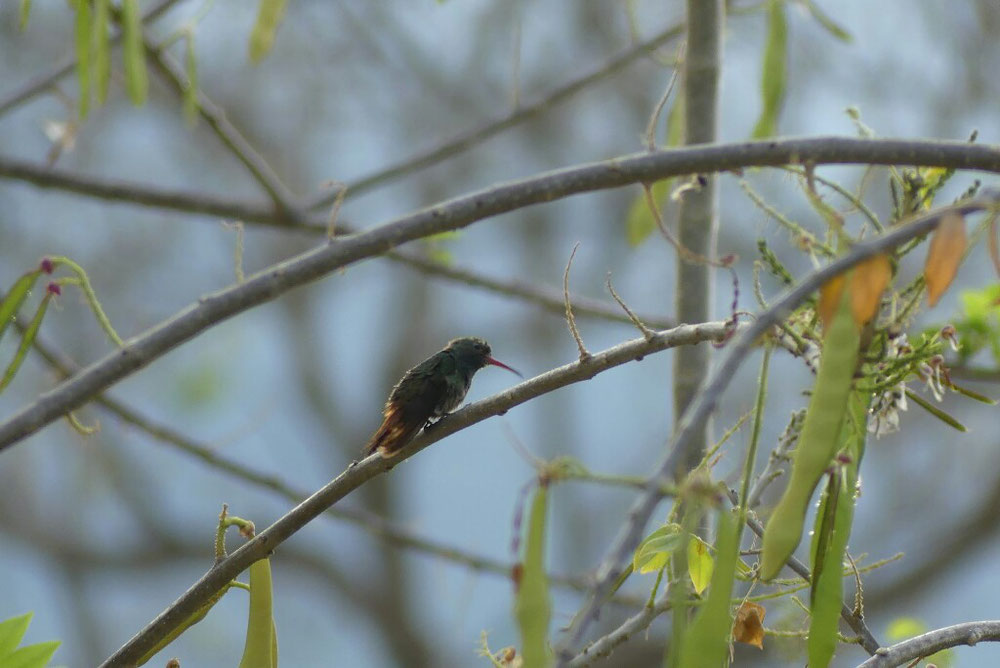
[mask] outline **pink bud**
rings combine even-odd
[[[48,294],[57,295],[57,296],[61,295],[61,288],[59,284],[54,282],[50,282],[47,286],[46,290]]]
[[[44,257],[41,261],[39,269],[43,272],[47,274],[51,274],[54,270],[54,266],[52,261],[49,257]]]

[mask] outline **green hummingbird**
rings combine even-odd
[[[444,349],[431,356],[408,371],[392,390],[383,412],[383,422],[364,448],[365,456],[377,451],[384,458],[390,458],[410,441],[420,429],[430,424],[432,419],[441,417],[457,408],[462,402],[470,387],[473,375],[487,365],[494,365],[508,370],[520,376],[519,372],[491,357],[491,347],[482,338],[464,337],[451,340]]]

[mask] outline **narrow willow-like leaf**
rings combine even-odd
[[[551,612],[548,582],[544,562],[547,504],[547,487],[541,484],[535,492],[531,507],[524,550],[523,571],[518,588],[515,604],[515,614],[519,627],[521,639],[521,650],[525,668],[541,668],[549,664],[547,641]]]
[[[810,14],[819,24],[835,37],[840,40],[848,43],[853,41],[853,37],[850,33],[822,11],[822,9],[812,0],[804,0],[803,3]]]
[[[963,433],[968,431],[966,427],[956,419],[936,406],[929,402],[919,395],[909,390],[906,390],[906,396],[930,414],[951,427]]]
[[[22,339],[13,359],[0,379],[0,393],[10,384],[24,360],[36,336],[41,324],[52,296],[52,293],[46,293],[41,302],[34,316],[23,334]]]
[[[198,98],[197,60],[194,45],[194,33],[189,31],[185,37],[185,68],[187,80],[183,89],[183,114],[190,128],[197,124],[199,107]]]
[[[8,327],[16,316],[21,306],[29,295],[34,284],[42,272],[38,270],[34,270],[23,275],[16,281],[10,290],[0,301],[0,341]]]
[[[148,78],[144,51],[141,19],[136,0],[122,0],[123,32],[123,56],[127,90],[132,103],[136,106],[141,106],[145,102],[148,91]]]
[[[86,118],[89,108],[89,102],[91,94],[90,78],[91,34],[92,29],[90,5],[89,0],[76,0],[75,43],[76,66],[79,88],[78,111],[80,118]]]
[[[853,519],[859,464],[863,455],[866,434],[865,425],[868,403],[866,395],[856,392],[850,398],[850,411],[852,418],[845,421],[843,431],[844,450],[848,460],[832,478],[817,518],[817,527],[814,542],[810,625],[808,641],[809,667],[825,668],[831,661],[837,645],[838,622],[843,600],[843,563]]]
[[[19,30],[23,31],[26,29],[29,18],[31,6],[31,0],[21,0],[19,20]]]
[[[719,510],[718,515],[718,525],[716,547],[716,561],[707,600],[701,607],[687,632],[679,666],[724,666],[728,655],[729,639],[732,622],[729,603],[738,559],[738,537],[740,528],[734,515],[727,510]]]
[[[753,138],[765,138],[776,134],[778,118],[784,98],[786,85],[787,33],[784,0],[769,0],[767,12],[767,39],[764,52],[762,71],[762,110],[752,134]]]
[[[760,571],[762,579],[769,580],[774,578],[800,541],[806,512],[815,487],[835,456],[840,443],[841,430],[846,414],[853,376],[857,361],[860,338],[860,331],[853,318],[848,291],[843,291],[837,311],[825,335],[819,370],[795,454],[788,486],[768,521],[763,540]]]
[[[276,32],[283,18],[287,4],[287,0],[260,0],[257,18],[250,39],[250,57],[252,62],[257,63],[264,58],[272,48]]]
[[[110,60],[110,44],[109,40],[110,0],[95,0],[94,7],[93,30],[93,74],[97,100],[102,106],[106,100],[109,86],[111,69]]]
[[[268,559],[262,559],[250,565],[249,572],[250,594],[249,615],[243,656],[239,665],[240,668],[276,668],[275,660],[276,656],[272,598],[272,584],[271,571]]]
[[[0,658],[2,658],[16,649],[21,642],[30,624],[33,614],[31,611],[22,615],[9,618],[0,622]]]
[[[52,656],[61,643],[60,641],[47,641],[19,648],[9,655],[3,658],[3,668],[46,668]]]

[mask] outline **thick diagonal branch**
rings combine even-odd
[[[108,659],[104,666],[121,666],[130,665],[203,605],[211,596],[254,562],[268,555],[279,545],[328,508],[368,480],[387,471],[403,460],[445,437],[491,416],[499,415],[524,402],[572,383],[588,380],[598,373],[667,348],[720,339],[727,333],[727,322],[715,322],[696,325],[686,325],[657,333],[650,339],[635,339],[598,353],[586,359],[565,365],[524,382],[510,389],[468,406],[443,419],[432,428],[422,433],[390,460],[375,454],[352,466],[222,561],[217,564],[153,621]]]
[[[712,172],[749,166],[780,165],[799,162],[832,163],[919,164],[1000,172],[1000,149],[957,142],[932,142],[830,138],[717,145],[639,154],[550,172],[481,190],[399,218],[365,232],[337,239],[259,272],[245,282],[207,296],[152,329],[127,341],[125,346],[81,371],[78,375],[46,393],[0,425],[0,451],[88,401],[94,395],[218,323],[359,260],[380,255],[404,243],[449,230],[459,229],[488,217],[575,194],[692,173]]]

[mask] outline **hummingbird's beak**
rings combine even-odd
[[[500,362],[492,357],[486,356],[486,364],[497,366],[505,369],[517,375],[522,378],[524,377],[520,372],[509,366]]]

